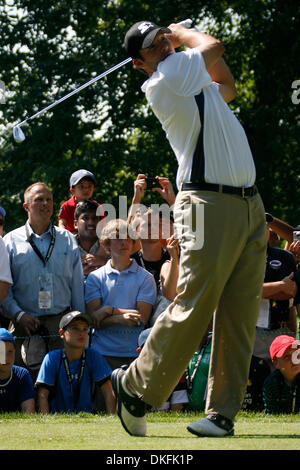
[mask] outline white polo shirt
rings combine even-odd
[[[200,123],[199,112],[195,98],[203,89],[204,97],[204,144],[205,166],[205,182],[241,187],[254,185],[256,174],[252,155],[244,129],[219,92],[218,84],[214,83],[206,69],[202,54],[196,49],[189,49],[185,51],[172,54],[159,64],[155,73],[141,86],[154,113],[160,121],[172,148],[178,161],[177,186],[179,190],[182,183],[190,181],[193,156],[200,130]]]

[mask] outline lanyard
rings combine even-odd
[[[146,269],[145,266],[145,265],[142,255],[140,251],[138,251],[138,255],[141,263],[141,266],[145,269]]]
[[[81,357],[81,361],[80,372],[78,380],[78,385],[76,389],[76,396],[74,396],[73,383],[72,376],[70,372],[69,363],[64,350],[63,349],[62,356],[62,360],[63,360],[66,373],[70,387],[73,398],[74,404],[74,410],[76,410],[76,408],[80,393],[80,386],[84,371],[86,358],[86,354],[85,349],[83,352]]]
[[[51,239],[49,247],[45,259],[38,248],[34,242],[32,238],[34,234],[29,235],[29,231],[27,225],[25,227],[27,239],[33,249],[37,255],[41,260],[43,263],[45,267],[52,254],[55,242],[56,236],[54,225],[52,225],[51,230]]]
[[[199,352],[198,356],[195,362],[193,371],[191,375],[189,374],[189,370],[187,367],[186,372],[186,377],[185,375],[187,387],[188,392],[192,393],[193,383],[194,379],[198,369],[200,363],[206,348],[207,344],[208,343],[206,343]]]

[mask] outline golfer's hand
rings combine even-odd
[[[166,36],[171,42],[174,48],[181,47],[184,43],[184,38],[188,29],[181,25],[179,24],[173,23],[168,26],[168,28],[173,32],[170,34],[166,34]]]

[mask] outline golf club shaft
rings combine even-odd
[[[132,57],[128,57],[128,58],[107,70],[84,84],[80,86],[61,98],[57,100],[41,110],[17,124],[17,126],[21,126],[30,120],[32,120],[42,114],[79,92],[87,87],[121,67],[132,61]],[[188,19],[178,23],[187,28],[191,28],[192,24],[192,20]]]
[[[66,95],[31,116],[19,123],[18,126],[22,125],[28,121],[33,119],[57,105],[89,86],[105,76],[121,67],[126,64],[133,60],[130,56],[128,58],[114,66],[82,85]]]

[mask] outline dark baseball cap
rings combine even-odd
[[[61,319],[59,325],[59,329],[63,329],[67,327],[74,319],[81,319],[85,320],[88,324],[89,325],[91,324],[91,320],[89,316],[86,314],[79,311],[73,311],[64,315]]]
[[[124,46],[128,54],[133,58],[138,57],[140,49],[145,49],[151,46],[156,36],[160,31],[164,33],[171,33],[170,29],[166,27],[161,27],[149,21],[141,21],[134,24],[127,32],[125,36],[124,42]]]

